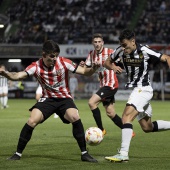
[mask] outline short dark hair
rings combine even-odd
[[[48,40],[44,42],[42,50],[46,53],[49,54],[56,53],[60,53],[60,48],[58,44],[52,40]]]
[[[128,39],[129,40],[133,38],[135,38],[135,34],[134,31],[127,29],[123,30],[120,34],[119,39],[119,41],[123,41],[124,39]]]
[[[94,35],[93,33],[92,40],[95,38],[99,38],[103,39],[103,37],[101,33],[95,33]]]

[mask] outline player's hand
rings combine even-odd
[[[85,66],[85,62],[83,61],[82,60],[79,64],[79,66],[84,67]]]
[[[100,67],[100,63],[97,61],[95,62],[93,62],[92,65],[93,69],[98,69]]]
[[[123,70],[121,67],[117,66],[113,63],[112,62],[112,67],[114,72],[118,74],[121,74]]]

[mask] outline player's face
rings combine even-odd
[[[43,58],[43,60],[45,64],[47,67],[51,67],[55,65],[56,59],[58,57],[59,53],[53,53],[51,54],[45,54]]]
[[[92,42],[93,45],[96,52],[99,53],[102,51],[104,43],[103,39],[99,38],[94,38]]]
[[[135,52],[136,46],[135,39],[129,39],[131,40],[125,39],[124,40],[120,42],[120,44],[122,48],[123,49],[125,54],[131,54],[134,50]]]

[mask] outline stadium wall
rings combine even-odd
[[[13,45],[1,44],[0,46],[0,50],[1,58],[31,58],[40,57],[42,52],[42,45],[32,44]],[[61,49],[60,55],[69,58],[86,58],[89,52],[89,51],[93,49],[93,46],[91,45],[78,44],[74,44],[72,45],[60,45],[60,49]],[[152,48],[167,54],[170,55],[170,45],[164,44],[150,44],[149,46]],[[113,48],[114,49],[120,45],[117,44],[112,44],[114,45],[108,44],[104,45],[109,48]]]

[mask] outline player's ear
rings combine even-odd
[[[42,55],[45,59],[46,56],[45,52],[42,52]]]

